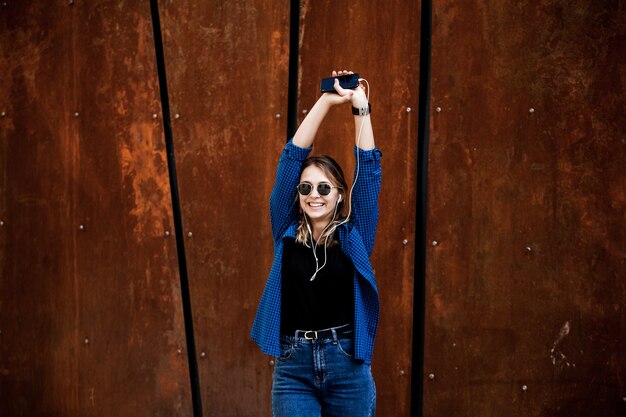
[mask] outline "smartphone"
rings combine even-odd
[[[336,77],[339,80],[340,86],[345,89],[353,89],[359,86],[359,74],[354,73],[335,77],[325,78],[321,80],[321,85],[320,89],[323,94],[327,92],[332,93],[336,93],[334,86],[334,81]]]

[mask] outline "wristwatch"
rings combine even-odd
[[[358,116],[365,116],[371,113],[371,105],[369,102],[367,107],[359,107],[361,108],[352,107],[352,114]]]

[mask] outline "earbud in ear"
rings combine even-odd
[[[340,194],[339,193],[338,202],[341,202],[343,200],[343,196]]]

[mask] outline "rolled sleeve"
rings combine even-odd
[[[359,148],[355,145],[354,152],[355,158],[358,158],[360,162],[367,162],[371,161],[379,164],[380,159],[382,156],[382,152],[378,148],[374,148],[370,150],[364,150]]]
[[[312,151],[312,147],[302,148],[294,144],[291,139],[284,147],[282,156],[296,161],[302,161],[307,158],[311,151]]]

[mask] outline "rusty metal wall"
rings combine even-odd
[[[512,2],[493,0],[434,2],[428,228],[426,334],[424,416],[623,416],[626,411],[626,362],[625,253],[626,243],[626,122],[624,115],[624,10],[618,1],[597,2],[592,0]]]
[[[618,2],[567,1],[509,3],[490,0],[434,3],[427,269],[424,416],[615,416],[624,414],[626,325],[624,268],[626,159],[623,90],[624,11]],[[101,1],[3,2],[0,8],[0,240],[0,416],[192,415],[171,205],[155,64],[149,3]],[[179,181],[204,415],[269,415],[272,363],[247,337],[272,258],[268,202],[278,156],[286,138],[289,43],[289,0],[268,0],[216,2],[162,0],[160,6]],[[419,60],[419,2],[398,0],[387,3],[316,0],[301,1],[298,114],[301,120],[318,96],[318,82],[332,68],[357,70],[371,82],[375,138],[385,157],[380,222],[373,262],[381,291],[382,315],[373,364],[380,416],[409,416],[415,239],[417,123]],[[314,150],[336,156],[348,173],[352,170],[352,118],[347,111],[330,114]]]
[[[174,240],[165,233],[172,230],[171,209],[155,67],[149,4],[103,1],[7,2],[0,6],[0,66],[2,70],[0,89],[0,163],[0,220],[0,414],[4,416],[73,416],[190,415],[189,377],[187,368]]]
[[[265,416],[270,414],[271,358],[263,355],[250,340],[249,331],[272,259],[272,245],[268,201],[275,174],[275,166],[285,141],[289,50],[289,2],[271,0],[241,1],[226,2],[172,1],[160,2],[164,49],[173,122],[173,135],[179,182],[196,342],[203,412],[204,416]]]
[[[285,142],[289,51],[289,2],[264,1],[211,4],[193,2],[162,2],[162,23],[173,116],[173,130],[179,174],[188,260],[204,415],[269,415],[272,359],[261,354],[247,337],[272,258],[268,203],[278,157]],[[415,114],[406,108],[417,109],[417,74],[419,37],[414,30],[420,14],[415,4],[405,3],[382,13],[373,6],[356,8],[347,2],[334,2],[337,17],[352,8],[353,36],[346,33],[341,19],[329,19],[331,2],[302,2],[301,16],[300,115],[319,95],[319,79],[337,65],[351,65],[367,76],[373,87],[376,129],[387,167],[381,200],[383,212],[374,263],[381,283],[384,312],[374,369],[379,389],[379,415],[407,415],[410,398],[409,374],[411,349],[414,214],[415,194],[396,191],[415,188],[415,160],[406,156],[415,154]],[[336,155],[350,172],[354,165],[351,157],[354,140],[351,114],[332,114],[319,137],[334,137],[320,140],[315,149]],[[396,24],[395,38],[404,41],[390,56],[381,35],[385,29]],[[399,69],[394,92],[384,92],[389,64]],[[403,216],[384,215],[394,211],[404,212]],[[369,44],[361,38],[367,32]],[[384,64],[380,56],[389,57]]]
[[[191,413],[176,269],[168,186],[148,8],[104,2],[9,6],[3,12],[3,65],[13,77],[3,79],[3,132],[2,267],[2,394],[15,400],[1,410],[8,415],[21,414],[88,415],[119,414],[115,407],[142,414],[138,408],[166,415]],[[272,2],[211,4],[160,2],[185,230],[203,400],[205,415],[267,415],[273,362],[252,345],[247,335],[271,260],[267,201],[278,156],[285,140],[289,3]],[[410,354],[413,218],[410,209],[416,198],[389,193],[382,203],[406,212],[405,218],[382,217],[377,257],[382,278],[387,276],[382,303],[404,306],[382,319],[381,334],[387,330],[380,361],[376,368],[381,406],[391,415],[408,407]],[[386,176],[386,187],[414,187],[414,160],[403,158],[413,152],[416,94],[417,39],[409,34],[409,42],[390,61],[405,70],[398,89],[378,101],[379,134],[389,166],[398,162],[405,172]],[[321,52],[303,31],[303,46],[304,101],[317,96],[317,80],[334,65],[308,72]],[[406,29],[414,24],[418,15],[412,6],[376,17],[370,25],[378,32],[399,18]],[[365,73],[374,86],[383,83],[387,69],[369,57],[355,55],[348,58]],[[351,151],[350,116],[329,121],[327,131],[340,130],[348,143],[333,150],[345,158]],[[18,149],[35,154],[38,170],[30,171],[30,162],[12,158]],[[35,373],[45,377],[38,389],[25,385]],[[39,314],[55,325],[35,327],[24,321],[37,320]],[[382,125],[400,123],[391,141]],[[377,14],[372,7],[359,16],[362,24]],[[304,3],[305,14],[325,13]],[[30,277],[29,285],[17,286],[23,276]],[[34,188],[29,195],[21,181]],[[38,282],[55,286],[40,289]],[[19,110],[34,105],[29,114]],[[385,267],[383,258],[394,255]],[[25,212],[25,201],[34,207]]]

